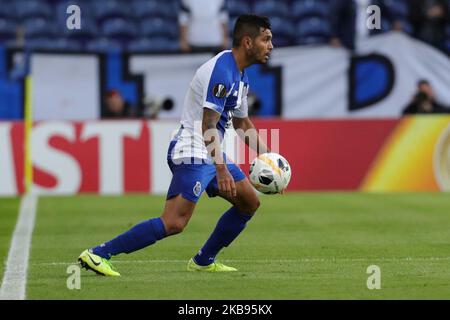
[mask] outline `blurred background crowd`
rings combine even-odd
[[[163,0],[102,0],[98,1],[86,0],[0,0],[0,42],[10,47],[23,48],[34,50],[65,50],[99,52],[115,50],[135,52],[183,52],[207,50],[218,50],[231,47],[230,34],[237,16],[248,12],[269,16],[271,20],[275,46],[281,47],[285,46],[315,44],[327,44],[354,49],[355,39],[393,30],[401,31],[428,43],[450,54],[450,0]],[[382,21],[380,30],[370,30],[366,27],[367,7],[373,4],[381,8]],[[69,15],[66,11],[70,4],[77,4],[81,9],[81,30],[69,30],[66,26],[66,21]]]

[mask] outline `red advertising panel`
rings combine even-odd
[[[288,191],[302,190],[307,191],[333,190],[394,191],[427,191],[450,190],[450,117],[440,116],[425,116],[421,117],[408,117],[396,120],[351,120],[291,121],[254,119],[255,126],[265,135],[272,150],[281,154],[288,160],[292,168],[292,176]],[[168,132],[179,125],[175,122],[171,123],[154,121],[114,121],[72,122],[60,121],[56,122],[38,122],[33,125],[31,150],[34,179],[34,190],[40,193],[59,194],[93,193],[106,194],[118,194],[130,192],[164,192],[170,182],[171,174],[167,167],[165,152],[170,141]],[[0,122],[0,195],[14,195],[24,193],[24,142],[23,124],[19,122]],[[240,166],[247,173],[252,159],[246,149],[240,149],[239,160],[246,159]]]

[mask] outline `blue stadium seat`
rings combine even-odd
[[[178,42],[171,39],[165,38],[142,38],[134,41],[130,42],[127,48],[129,52],[176,52],[180,50]]]
[[[113,19],[106,20],[103,24],[101,28],[101,32],[102,36],[118,38],[124,40],[129,40],[135,38],[137,35],[137,29],[135,24],[131,21],[121,18],[111,18]]]
[[[130,4],[135,17],[140,20],[146,18],[159,17],[163,18],[176,19],[178,15],[178,5],[176,1],[170,0],[163,1],[153,0],[134,0]]]
[[[321,17],[328,17],[330,13],[330,5],[329,1],[323,0],[294,0],[292,4],[292,9],[291,13],[294,19],[298,20],[307,17],[312,17],[316,16]]]
[[[94,10],[95,8],[92,1],[88,0],[64,0],[56,5],[56,14],[59,26],[65,26],[68,15],[67,12],[67,8],[71,5],[79,5],[81,13],[81,18],[82,24],[86,18],[87,19],[91,20],[95,19]]]
[[[75,39],[81,41],[87,41],[92,39],[99,35],[98,27],[93,19],[83,17],[81,21],[81,29],[77,29],[69,30],[66,26],[64,21],[64,25],[59,25],[61,32],[61,36],[70,37],[68,38]]]
[[[30,39],[25,42],[25,47],[31,50],[39,50],[60,51],[82,51],[82,45],[77,41],[64,38],[36,38],[34,39]]]
[[[278,17],[273,17],[270,19],[271,23],[271,30],[273,34],[273,42],[274,46],[278,47],[287,46],[291,44],[293,33],[293,23],[289,20]]]
[[[380,32],[375,32],[377,33],[381,33],[388,32],[393,30],[393,27],[392,22],[387,19],[383,18],[382,17],[381,24],[381,28]],[[412,35],[414,30],[412,25],[409,21],[400,19],[399,21],[402,25],[402,31],[410,35]]]
[[[147,38],[140,38],[129,42],[127,48],[128,51],[135,52],[151,52],[153,49],[152,42]]]
[[[113,52],[122,51],[123,47],[120,41],[115,40],[107,38],[99,38],[90,41],[86,44],[85,48],[87,51],[94,52]]]
[[[308,36],[306,37],[298,37],[296,38],[294,43],[297,45],[322,45],[327,44],[329,43],[329,39],[327,37],[317,36]]]
[[[140,25],[140,32],[142,37],[166,37],[175,39],[178,38],[178,24],[172,21],[160,18],[154,18],[152,19],[143,20]]]
[[[303,19],[297,24],[297,34],[300,36],[329,36],[331,33],[331,28],[330,23],[328,20],[315,17],[311,18]]]
[[[56,38],[58,39],[54,39],[54,40],[51,47],[53,50],[75,51],[81,51],[82,49],[82,44],[76,40],[64,38]]]
[[[246,14],[252,12],[251,7],[249,3],[245,1],[239,0],[227,0],[226,3],[227,8],[228,12],[231,17],[236,17],[242,14]]]
[[[103,23],[105,20],[113,18],[121,18],[127,20],[132,20],[133,18],[132,12],[130,7],[128,3],[124,1],[114,0],[104,0],[100,1],[96,1],[93,3],[94,13],[95,17],[99,23]]]
[[[50,38],[42,37],[44,38],[36,37],[38,38],[28,39],[25,42],[25,48],[31,50],[48,50],[49,46],[50,47],[53,40]]]
[[[3,1],[0,2],[0,18],[9,19],[15,19],[16,17],[15,7],[11,2],[7,2],[3,0]]]
[[[384,4],[392,17],[396,20],[400,19],[401,20],[405,20],[408,18],[410,7],[409,9],[409,4],[407,1],[401,0],[384,0]]]
[[[54,14],[53,10],[48,3],[44,1],[34,0],[23,0],[19,1],[14,1],[13,3],[18,20],[24,20],[32,18],[51,18]]]
[[[329,41],[331,34],[331,26],[329,20],[323,19],[316,17],[302,19],[298,22],[296,27],[297,33],[296,44],[322,43],[326,43]]]
[[[293,42],[291,38],[285,37],[275,37],[272,42],[274,47],[276,48],[289,46],[293,44]]]
[[[257,14],[271,17],[276,16],[287,17],[290,15],[290,11],[289,7],[287,3],[283,1],[269,0],[259,0],[254,3],[253,8],[254,12]]]
[[[392,30],[392,23],[387,19],[383,17],[382,16],[381,23],[381,30],[378,31],[381,33],[383,33],[388,32]]]
[[[276,36],[291,37],[293,34],[293,25],[291,21],[289,20],[278,17],[274,17],[270,18],[271,25],[271,29],[274,37]]]
[[[39,37],[37,38],[51,37],[56,34],[56,24],[49,20],[44,18],[33,18],[26,20],[23,24],[25,28],[25,36],[28,38]]]
[[[4,42],[12,39],[16,36],[17,26],[15,21],[10,19],[2,18],[0,18],[0,42]]]

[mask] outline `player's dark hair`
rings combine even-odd
[[[268,18],[264,16],[260,16],[252,14],[246,14],[238,17],[237,21],[236,21],[233,33],[233,47],[239,47],[244,36],[248,36],[253,39],[257,37],[260,33],[260,28],[267,29],[271,29],[270,22]]]

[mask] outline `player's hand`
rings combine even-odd
[[[227,196],[231,197],[235,197],[236,195],[236,188],[234,180],[228,169],[225,165],[220,165],[216,166],[216,174],[219,190],[219,192],[225,193]]]

